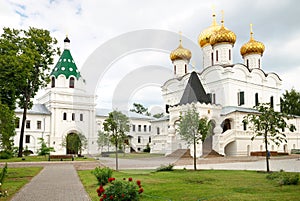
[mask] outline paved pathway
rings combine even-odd
[[[78,176],[74,167],[72,164],[59,164],[57,165],[45,166],[43,170],[26,185],[15,195],[11,201],[90,201],[89,197],[83,187]]]

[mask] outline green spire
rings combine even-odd
[[[56,79],[59,75],[65,75],[66,79],[68,79],[72,74],[78,80],[81,76],[79,71],[73,59],[69,49],[68,47],[70,42],[70,41],[67,36],[65,40],[64,39],[65,45],[65,47],[63,52],[54,68],[51,73],[51,75],[55,76]]]

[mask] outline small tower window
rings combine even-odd
[[[65,111],[63,114],[63,120],[67,120],[67,113]]]
[[[73,77],[71,77],[69,81],[69,88],[74,88],[74,85],[75,81]]]
[[[274,99],[272,95],[270,98],[270,107],[273,108],[274,108]]]
[[[249,67],[249,60],[247,58],[246,62],[246,66]]]
[[[211,54],[211,62],[213,66],[214,64],[214,57],[212,52]]]
[[[75,113],[72,113],[72,121],[75,121]]]
[[[55,86],[55,77],[52,77],[51,80],[51,88],[54,88]]]
[[[174,74],[176,74],[176,65],[174,65]]]
[[[185,63],[185,73],[187,73],[187,65]]]
[[[255,93],[255,106],[258,106],[259,104],[258,97],[258,93]]]
[[[218,50],[216,50],[216,60],[218,63]]]
[[[260,68],[260,59],[258,59],[258,68]]]
[[[229,60],[231,60],[231,50],[229,48]]]

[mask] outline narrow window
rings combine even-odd
[[[151,132],[151,125],[149,125],[149,132]]]
[[[83,114],[80,114],[80,121],[83,121]]]
[[[141,132],[141,125],[138,125],[138,131]]]
[[[160,134],[160,129],[161,128],[157,127],[157,134]]]
[[[72,113],[72,121],[75,121],[75,113]]]
[[[174,65],[174,74],[176,74],[176,65]]]
[[[243,122],[243,130],[246,131],[247,129],[247,123],[245,122]]]
[[[244,92],[242,91],[240,92],[238,92],[238,104],[239,106],[244,105]]]
[[[151,143],[151,136],[149,136],[149,143]]]
[[[185,63],[185,73],[187,73],[187,65]]]
[[[258,59],[258,65],[259,69],[261,64],[260,63],[260,59]]]
[[[19,128],[20,120],[20,118],[18,117],[16,117],[15,122],[15,127],[18,128]]]
[[[65,111],[63,114],[63,120],[67,120],[67,113]]]
[[[144,132],[147,132],[147,127],[148,126],[144,125]]]
[[[258,93],[255,93],[255,106],[258,106],[259,104],[258,97]]]
[[[73,77],[71,77],[69,81],[69,88],[74,88],[74,85],[75,81]]]
[[[216,60],[218,63],[218,50],[216,50]]]
[[[55,86],[55,77],[52,77],[51,80],[51,87],[54,88]]]
[[[141,136],[138,136],[138,143],[141,143]]]
[[[231,60],[231,50],[229,48],[229,60]]]
[[[41,124],[42,122],[41,121],[37,121],[37,129],[41,129]]]
[[[213,66],[214,64],[214,57],[212,52],[211,54],[211,62]]]
[[[30,135],[25,135],[25,143],[30,143]]]
[[[270,107],[273,108],[274,108],[274,99],[272,95],[270,98]]]
[[[216,94],[214,92],[212,95],[212,103],[215,104],[216,104]]]
[[[135,125],[132,125],[132,131],[135,132],[136,128],[135,129]]]
[[[26,120],[26,128],[30,128],[30,120]]]
[[[246,65],[249,69],[249,60],[247,58],[246,63]]]

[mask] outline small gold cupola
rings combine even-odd
[[[240,48],[240,52],[243,57],[246,55],[251,54],[258,54],[262,56],[265,49],[265,48],[264,44],[258,41],[254,40],[253,35],[252,24],[250,24],[250,40],[246,43]]]

